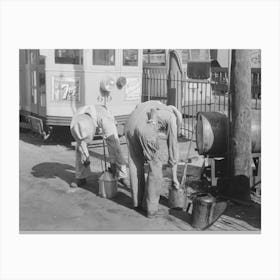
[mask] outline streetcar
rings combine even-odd
[[[143,52],[139,49],[21,49],[19,52],[19,73],[20,115],[21,122],[28,121],[32,129],[38,132],[47,138],[53,127],[68,127],[71,121],[73,115],[80,106],[91,104],[102,104],[107,106],[111,110],[120,126],[123,125],[127,117],[133,110],[137,104],[141,102],[142,84],[142,66]]]

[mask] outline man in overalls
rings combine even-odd
[[[160,156],[159,141],[159,132],[164,130],[167,135],[168,155],[169,155],[168,162],[172,169],[172,175],[173,187],[179,189],[179,183],[177,177],[178,148],[177,135],[182,119],[181,113],[173,106],[167,106],[158,101],[148,101],[138,105],[128,119],[125,129],[129,151],[129,156],[130,182],[134,207],[146,211],[149,218],[157,216],[158,212],[158,207],[162,182],[162,160]],[[144,166],[144,162],[148,163],[149,170],[146,187],[145,188]]]
[[[71,133],[77,143],[76,148],[76,160],[75,164],[76,174],[75,173],[76,182],[71,183],[71,187],[83,187],[86,183],[86,178],[90,176],[91,171],[90,166],[90,158],[87,145],[93,138],[98,128],[101,129],[106,142],[109,154],[109,158],[110,164],[115,176],[119,179],[120,182],[126,186],[129,185],[127,176],[126,163],[125,159],[121,150],[120,143],[114,117],[110,111],[105,106],[99,105],[92,105],[79,108],[73,117],[70,126]]]

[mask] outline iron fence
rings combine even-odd
[[[228,88],[228,72],[227,68],[211,68],[211,79],[204,80],[185,79],[186,73],[169,76],[167,74],[166,68],[162,67],[160,68],[146,68],[143,72],[142,95],[142,101],[153,100],[158,100],[166,104],[173,104],[182,112],[183,120],[180,130],[181,135],[189,139],[194,131],[196,123],[196,116],[198,112],[222,111],[227,114],[230,109],[228,105],[229,101]],[[260,100],[261,96],[261,74],[260,69],[252,69],[252,109],[261,109],[261,104]]]

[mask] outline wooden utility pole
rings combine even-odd
[[[232,50],[231,63],[230,85],[231,103],[230,142],[230,182],[228,187],[227,194],[230,198],[242,201],[250,201],[250,195],[251,151],[251,78],[250,55],[250,50]]]

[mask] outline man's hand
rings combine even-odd
[[[173,184],[172,184],[174,188],[178,190],[180,188],[180,184],[177,177],[177,164],[175,164],[171,167],[172,173],[172,178]]]
[[[172,186],[176,189],[178,190],[180,188],[180,184],[178,180],[176,178],[174,181],[173,179],[173,183]]]

